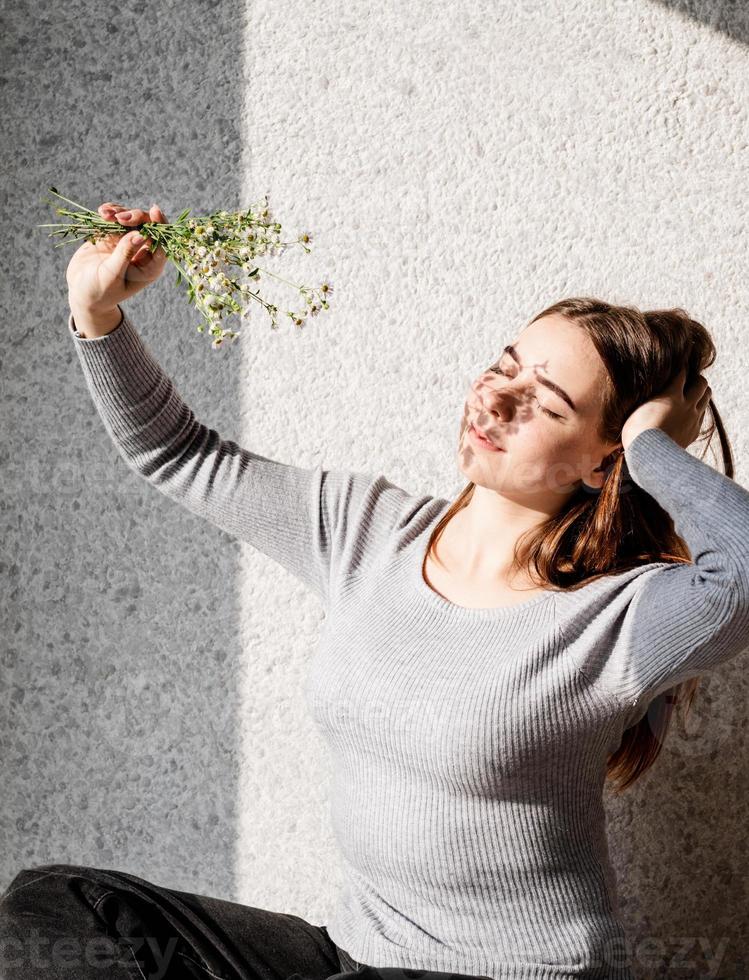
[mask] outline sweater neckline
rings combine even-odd
[[[422,532],[415,540],[411,553],[411,562],[410,577],[417,592],[423,600],[445,613],[474,620],[498,620],[524,615],[527,610],[543,605],[552,599],[556,590],[547,589],[527,600],[510,605],[483,607],[465,607],[453,602],[434,590],[423,577],[422,568],[430,538],[434,527],[452,501],[439,498],[440,505]]]

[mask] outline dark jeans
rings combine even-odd
[[[122,871],[64,864],[48,864],[22,869],[0,897],[0,979],[5,980],[172,980],[194,978],[221,980],[286,980],[296,973],[306,980],[323,980],[335,974],[358,970],[361,965],[336,946],[323,925],[315,925],[296,915],[265,910],[211,897],[169,889]]]

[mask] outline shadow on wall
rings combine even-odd
[[[733,40],[745,44],[749,43],[749,5],[736,0],[653,0],[661,5],[682,15],[690,17],[729,37]]]
[[[67,326],[66,265],[78,244],[55,249],[43,229],[29,234],[29,226],[58,218],[42,200],[49,186],[93,208],[107,199],[147,207],[155,200],[173,221],[186,201],[197,210],[246,205],[242,193],[243,2],[116,5],[41,5],[25,0],[4,7],[5,123],[5,207],[29,220],[15,222],[12,273],[2,278],[7,309],[17,306],[13,341],[3,352],[4,477],[2,699],[0,889],[5,889],[20,867],[61,862],[122,869],[185,890],[230,896],[234,890],[239,705],[234,696],[242,655],[236,594],[240,546],[159,494],[121,461],[90,399]],[[213,384],[216,354],[194,328],[200,317],[184,300],[177,330],[157,330],[175,304],[174,274],[167,268],[164,285],[131,299],[127,311],[169,376],[211,379],[184,392],[190,407],[219,428],[237,415],[239,355],[222,359],[219,386]]]

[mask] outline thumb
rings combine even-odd
[[[686,386],[687,374],[687,365],[682,363],[682,366],[672,379],[671,385],[671,389],[683,394]]]
[[[132,259],[146,242],[148,237],[142,235],[136,230],[123,235],[113,251],[107,257],[104,262],[109,272],[116,277],[124,276]]]

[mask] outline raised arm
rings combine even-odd
[[[380,484],[371,475],[318,467],[304,468],[266,458],[219,436],[216,431],[199,422],[137,332],[127,313],[107,334],[95,337],[80,336],[72,312],[67,323],[91,396],[106,429],[126,464],[164,494],[275,560],[316,592],[326,605],[338,548],[343,548],[355,516],[371,486]]]
[[[626,703],[648,702],[664,690],[734,658],[749,646],[749,491],[678,444],[663,429],[655,427],[642,430],[624,451],[630,476],[672,516],[676,530],[688,543],[694,562],[669,565],[644,572],[632,584],[633,591],[626,602],[615,596],[600,614],[608,619],[608,630],[582,667],[602,686]]]

